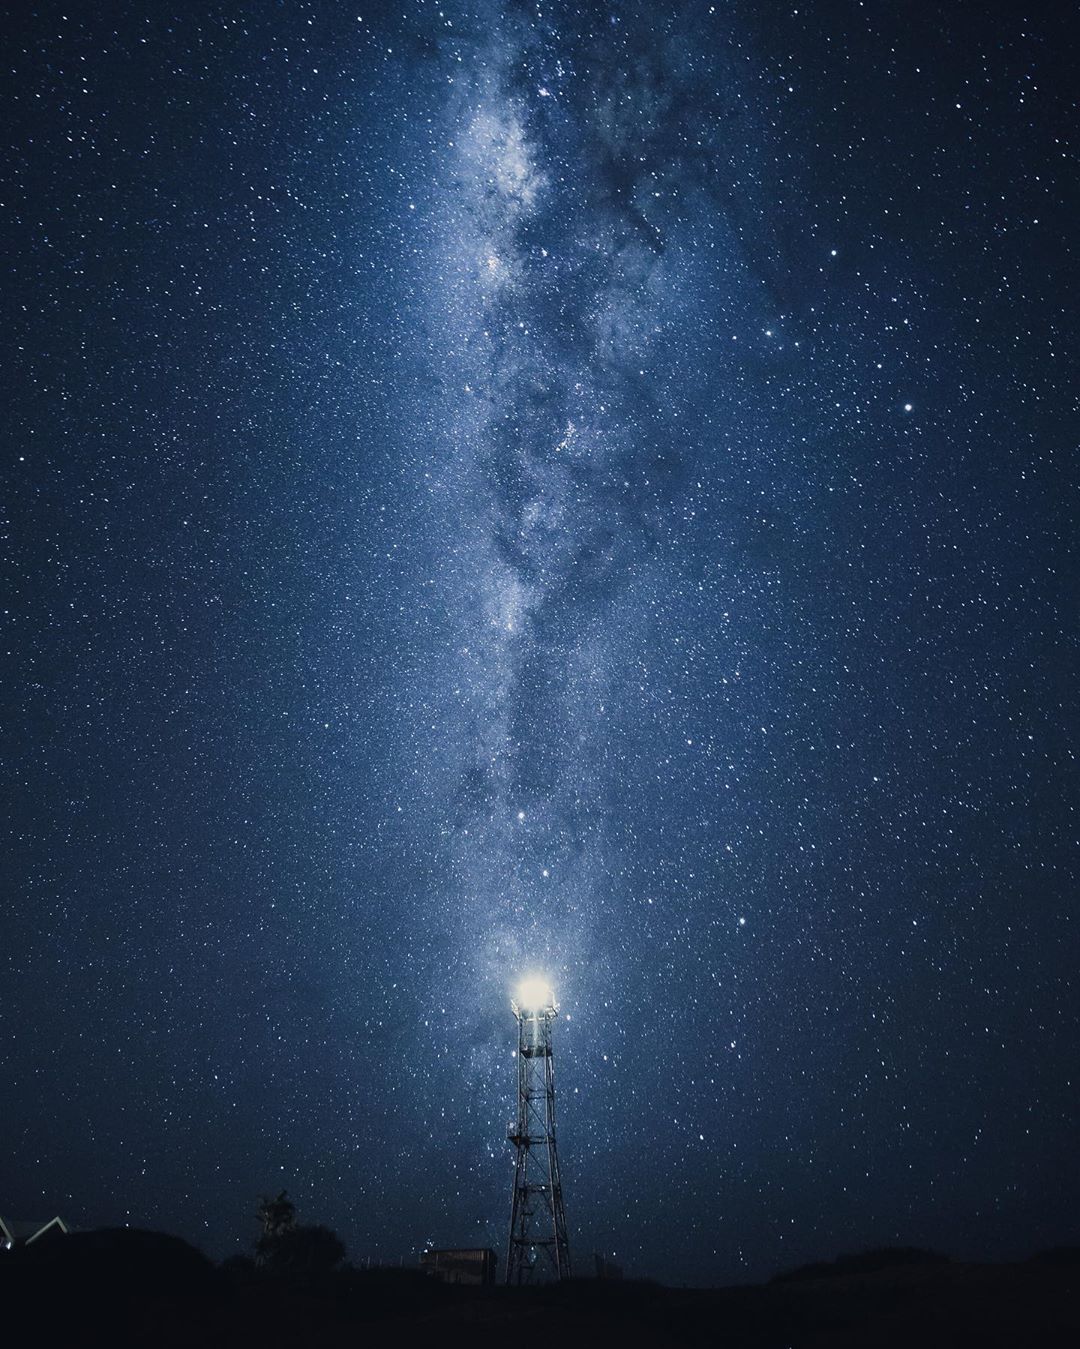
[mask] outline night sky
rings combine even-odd
[[[1077,35],[1067,5],[844,3],[390,3],[72,4],[9,10],[3,65],[4,654],[0,1213],[172,1230],[217,1256],[251,1247],[258,1195],[287,1187],[303,1219],[337,1229],[354,1258],[414,1262],[423,1243],[505,1246],[510,1206],[515,981],[538,969],[555,983],[561,1156],[572,1255],[612,1252],[630,1273],[696,1283],[734,1282],[866,1246],[915,1243],[961,1256],[1012,1257],[1077,1238],[1078,979],[1076,753]]]

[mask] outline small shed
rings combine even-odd
[[[481,1286],[494,1284],[496,1275],[497,1255],[491,1248],[431,1248],[422,1252],[419,1265],[423,1271],[448,1283]]]

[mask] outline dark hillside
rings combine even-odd
[[[154,1345],[164,1349],[227,1346],[295,1346],[552,1344],[559,1347],[640,1344],[663,1346],[724,1344],[729,1349],[862,1349],[954,1349],[958,1346],[1064,1346],[1080,1342],[1080,1261],[1075,1250],[1058,1250],[1018,1264],[961,1264],[911,1251],[865,1253],[782,1275],[767,1285],[705,1290],[674,1289],[646,1282],[581,1282],[528,1290],[447,1287],[413,1271],[345,1269],[320,1276],[266,1276],[244,1261],[216,1268],[189,1244],[163,1234],[123,1230],[76,1234],[39,1249],[9,1252],[0,1261],[0,1296],[8,1324],[36,1326],[38,1343],[60,1342],[62,1336],[80,1345]]]

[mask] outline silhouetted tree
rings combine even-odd
[[[296,1228],[296,1208],[287,1196],[287,1191],[283,1190],[274,1198],[263,1196],[256,1216],[262,1225],[262,1232],[255,1244],[256,1258],[257,1264],[265,1264],[271,1262],[278,1244],[285,1235]]]
[[[292,1226],[275,1239],[264,1261],[264,1267],[273,1273],[301,1277],[330,1273],[341,1264],[345,1256],[345,1247],[337,1235],[325,1226],[317,1225]]]

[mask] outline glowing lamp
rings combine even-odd
[[[535,1013],[555,1006],[553,989],[546,979],[539,975],[528,975],[522,979],[517,989],[514,1001],[517,1008],[524,1013]]]

